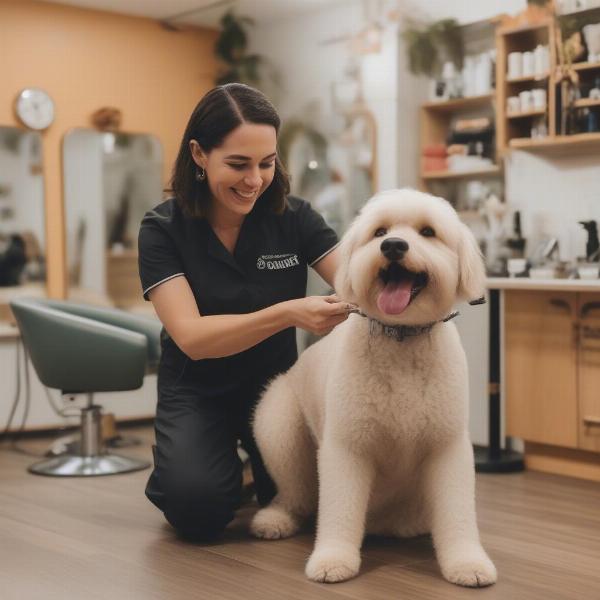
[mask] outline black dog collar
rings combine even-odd
[[[444,319],[421,325],[401,325],[393,326],[385,324],[367,315],[357,308],[348,312],[355,313],[361,316],[368,318],[369,322],[369,331],[370,335],[376,335],[381,334],[395,339],[400,342],[404,341],[408,337],[412,337],[427,333],[438,323],[446,322],[454,318],[459,315],[458,311],[453,312]]]

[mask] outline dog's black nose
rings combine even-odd
[[[391,261],[395,260],[402,259],[409,248],[408,242],[400,238],[387,238],[382,242],[380,247],[381,251],[386,258]]]

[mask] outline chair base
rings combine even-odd
[[[98,476],[132,472],[150,467],[150,463],[114,454],[107,453],[89,457],[65,454],[36,463],[27,468],[30,473],[47,476],[66,477]]]

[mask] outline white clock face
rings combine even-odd
[[[16,111],[19,118],[27,127],[38,130],[46,129],[52,122],[54,118],[54,103],[48,94],[43,90],[36,88],[27,88],[20,93],[17,99],[16,106]]]

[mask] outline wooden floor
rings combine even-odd
[[[254,508],[243,508],[221,543],[207,546],[187,544],[176,539],[160,514],[142,495],[149,471],[110,477],[67,480],[29,475],[24,468],[36,459],[4,450],[0,452],[0,596],[3,600],[186,599],[309,600],[313,599],[398,600],[460,599],[503,600],[594,600],[600,598],[600,484],[530,472],[511,475],[479,475],[477,481],[477,503],[482,542],[499,570],[499,582],[493,587],[477,590],[460,588],[442,580],[428,536],[411,540],[367,539],[363,549],[363,564],[360,576],[352,581],[330,585],[316,584],[306,580],[302,569],[312,547],[313,535],[310,531],[285,541],[259,541],[247,536],[247,524]],[[150,458],[151,429],[140,428],[126,432],[143,438],[144,445],[122,452]],[[21,445],[38,450],[46,447],[46,441],[28,440]]]

